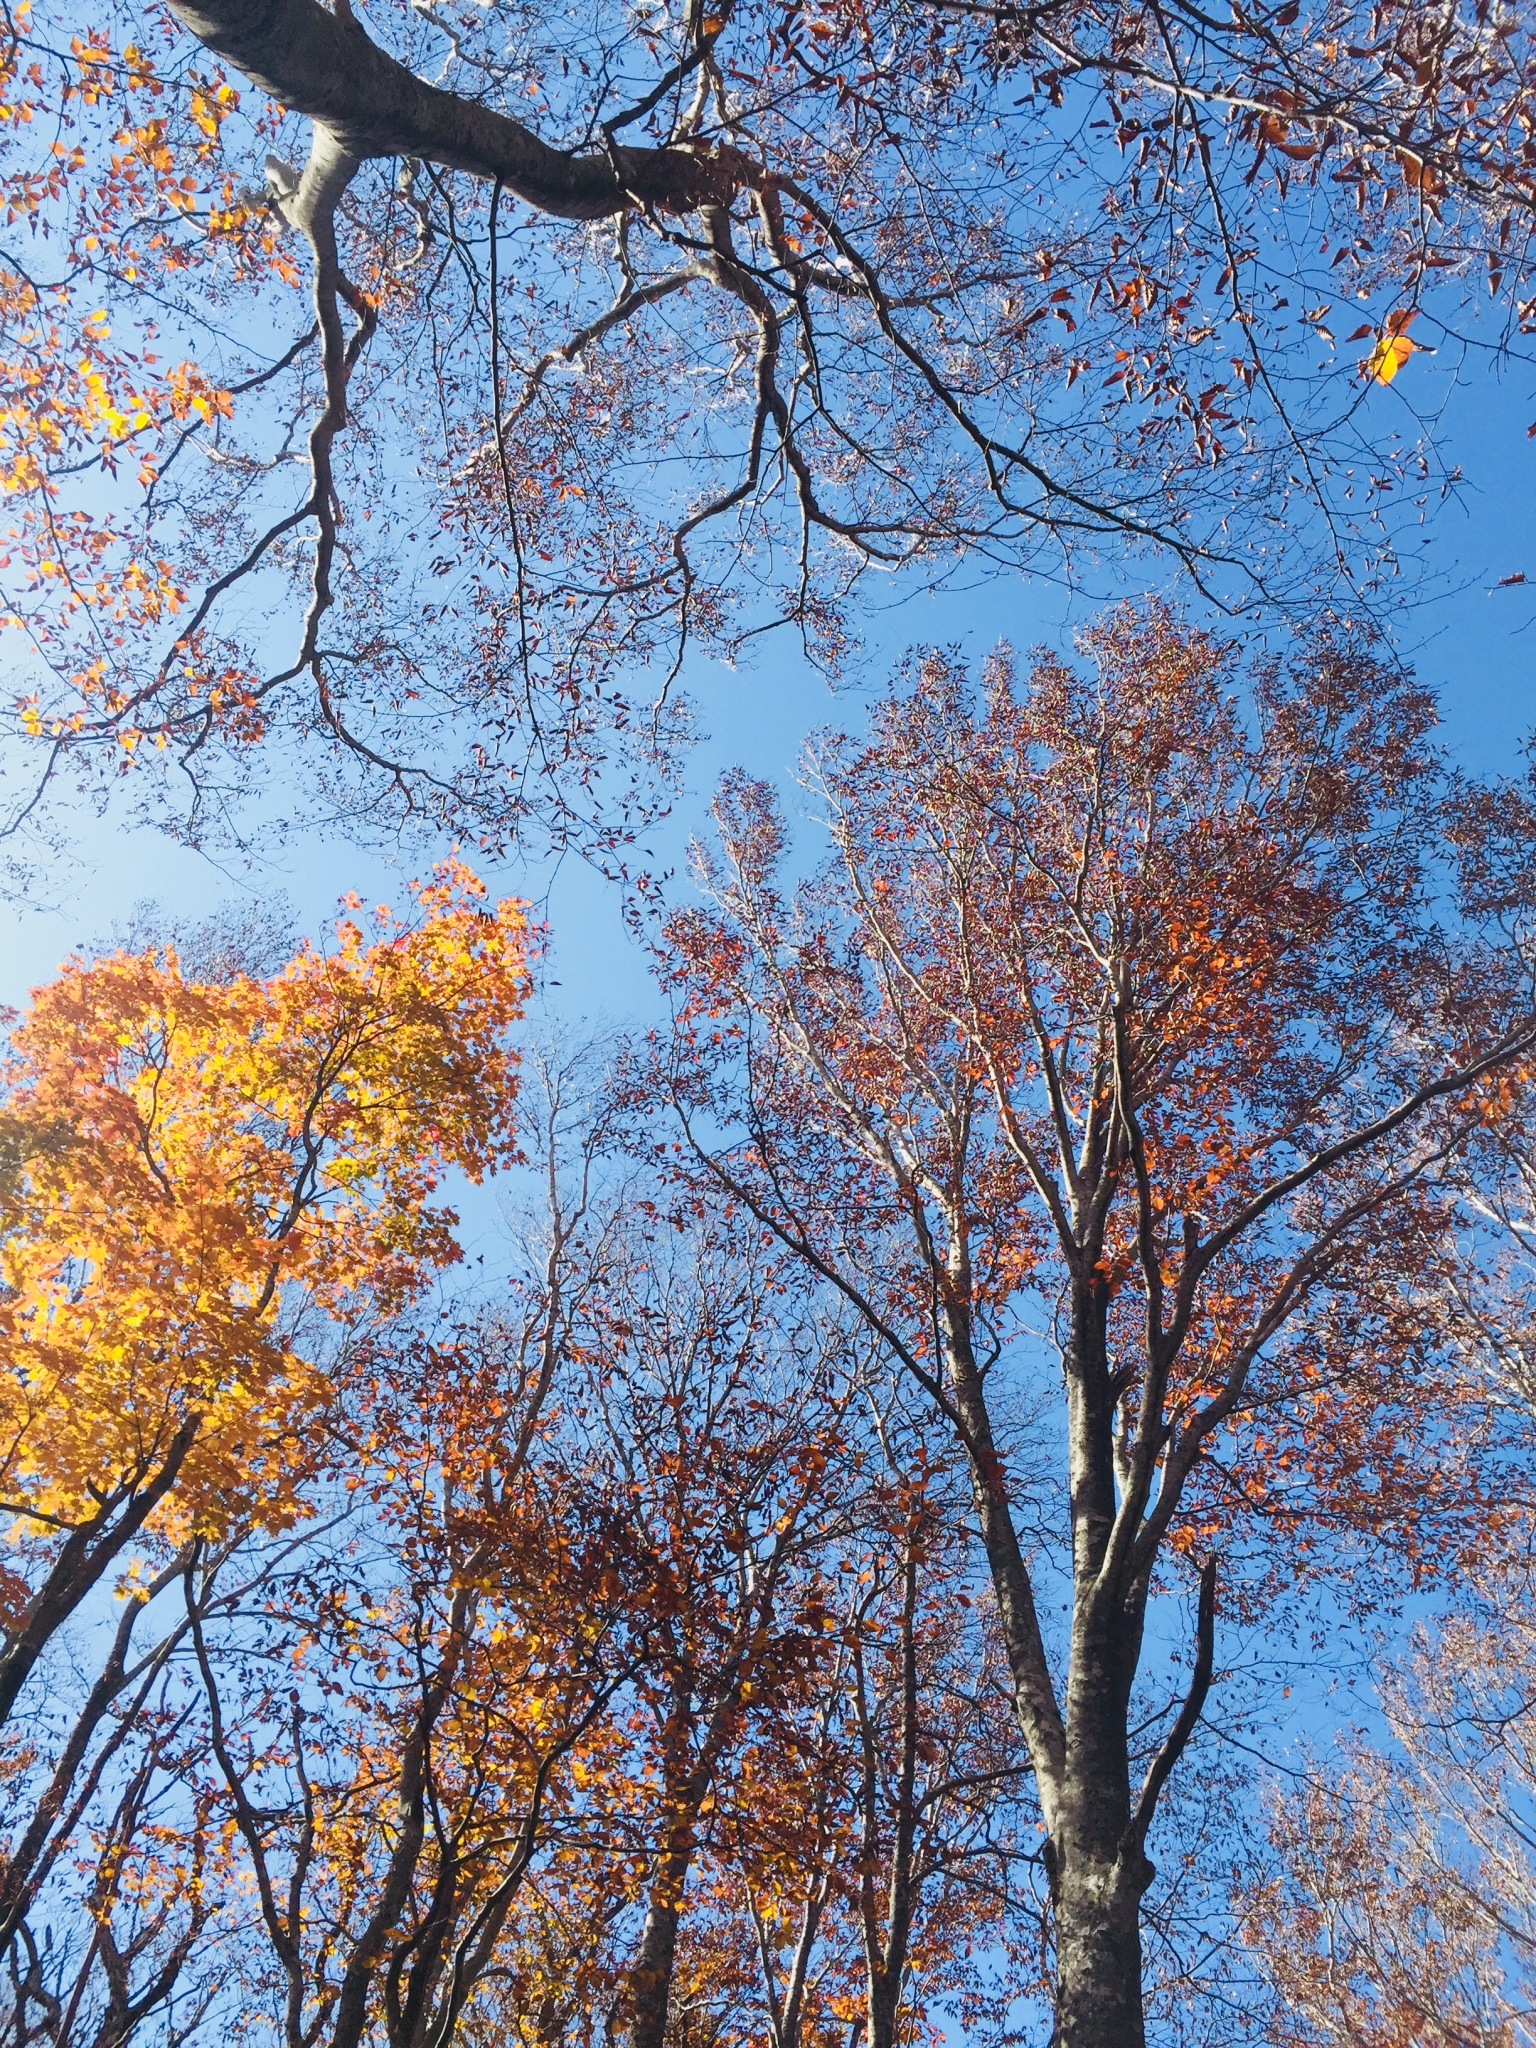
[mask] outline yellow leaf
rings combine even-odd
[[[1383,385],[1390,384],[1416,347],[1412,339],[1406,336],[1382,335],[1363,365],[1363,374],[1369,379]]]

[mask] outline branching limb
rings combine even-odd
[[[1132,1823],[1132,1838],[1137,1848],[1143,1848],[1161,1793],[1188,1744],[1198,1724],[1211,1683],[1214,1657],[1214,1636],[1218,1559],[1213,1553],[1202,1567],[1197,1608],[1195,1665],[1189,1690],[1174,1725],[1148,1769]]]

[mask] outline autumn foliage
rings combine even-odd
[[[138,2029],[179,2013],[193,2032],[228,2013],[227,1958],[239,1955],[243,2001],[293,2047],[507,2029],[524,2041],[671,2040],[679,2027],[750,2040],[766,2010],[784,2044],[828,2042],[868,2023],[890,2040],[919,1961],[936,1993],[988,2002],[988,1969],[967,1959],[1033,1904],[1018,1861],[1020,1771],[945,1474],[876,1351],[811,1294],[761,1234],[614,1161],[615,1129],[634,1113],[627,1084],[594,1104],[593,1077],[538,1058],[531,1102],[506,1039],[525,996],[528,930],[516,905],[489,914],[459,870],[420,891],[416,916],[371,938],[347,918],[330,953],[304,949],[278,974],[184,980],[173,949],[70,963],[15,1030],[9,1191],[13,1255],[42,1305],[12,1289],[8,1362],[30,1426],[16,1455],[18,1531],[13,1660],[52,1593],[52,1632],[15,1680],[35,1707],[13,1730],[0,1784],[13,1829],[0,1887],[21,2039]],[[513,1108],[544,1186],[529,1255],[493,1306],[421,1321],[412,1305],[454,1254],[450,1217],[427,1202],[446,1167],[476,1173],[512,1158]],[[86,1691],[39,1715],[36,1680],[110,1563],[117,1567],[110,1639]],[[120,1410],[90,1436],[25,1344],[66,1283],[73,1383]],[[97,1931],[85,1954],[55,1957],[33,1930],[78,1900]],[[74,1504],[53,1440],[98,1458],[77,1480],[74,1530],[44,1519]],[[59,1246],[97,1247],[61,1276]]]
[[[1256,1714],[1259,1677],[1224,1651],[1240,1631],[1386,1620],[1400,1600],[1493,1602],[1532,1507],[1511,1414],[1529,1411],[1530,866],[1521,800],[1446,775],[1426,693],[1342,626],[1256,664],[1159,606],[1110,614],[1069,661],[917,657],[859,736],[822,736],[806,760],[827,852],[797,880],[773,791],[729,776],[692,899],[656,931],[672,1021],[642,1042],[524,1044],[534,930],[455,863],[418,887],[408,915],[350,913],[276,970],[168,943],[69,961],[11,1028],[3,1137],[7,1503],[0,1919],[14,2048],[106,2048],[239,2031],[292,2048],[835,2048],[1026,2039],[1035,2023],[1072,2048],[1122,2048],[1220,1998],[1210,1920],[1259,1968],[1245,2024],[1286,2042],[1446,2040],[1480,1998],[1499,2026],[1498,1885],[1519,1860],[1524,1720],[1477,1751],[1500,1775],[1474,1797],[1454,1729],[1504,1704],[1492,1644],[1529,1634],[1525,1604],[1442,1630],[1460,1675],[1422,1663],[1390,1699],[1405,1762],[1358,1744],[1332,1786],[1273,1808],[1268,1848],[1238,1844],[1244,1789],[1209,1733],[1209,1703]],[[505,1270],[465,1273],[445,1180],[499,1176]],[[1429,1791],[1451,1759],[1475,1853],[1437,1833]],[[1417,1929],[1417,1975],[1381,1924]]]
[[[864,572],[940,583],[967,557],[1023,566],[1121,545],[1156,551],[1238,604],[1313,603],[1319,579],[1375,591],[1449,475],[1393,403],[1419,353],[1468,337],[1499,352],[1532,326],[1531,37],[1521,11],[1326,0],[1215,25],[1199,6],[794,4],[514,10],[218,0],[159,9],[119,0],[104,8],[16,6],[0,38],[3,609],[16,663],[6,847],[45,829],[64,766],[168,819],[259,774],[264,744],[295,742],[309,811],[438,823],[499,846],[536,827],[612,849],[653,806],[687,728],[675,672],[695,647],[745,653],[776,622],[834,671],[856,651]]]
[[[482,915],[472,878],[456,873],[420,890],[414,929],[381,914],[372,935],[348,918],[332,952],[305,951],[279,976],[213,988],[185,981],[174,952],[75,964],[45,990],[13,1035],[6,1114],[13,1159],[5,1193],[6,1466],[12,1497],[41,1522],[72,1526],[105,1496],[161,1467],[180,1431],[192,1433],[163,1525],[213,1530],[259,1497],[284,1514],[295,1428],[323,1391],[296,1338],[298,1301],[341,1317],[363,1301],[388,1312],[456,1256],[449,1215],[428,1199],[450,1165],[477,1177],[511,1150],[512,1059],[502,1043],[525,994],[527,927],[513,904]]]
[[[1047,1832],[1063,2039],[1076,2044],[1141,2038],[1140,1902],[1156,1875],[1144,1844],[1212,1682],[1217,1585],[1245,1604],[1309,1572],[1385,1570],[1442,1567],[1484,1527],[1475,1470],[1460,1455],[1421,1309],[1453,1203],[1439,1170],[1498,1116],[1536,1038],[1522,957],[1499,930],[1450,932],[1433,909],[1442,784],[1428,698],[1367,648],[1327,637],[1250,676],[1245,709],[1227,650],[1156,608],[1118,613],[1085,638],[1088,674],[1045,655],[1021,683],[1000,659],[975,692],[957,663],[936,654],[874,716],[870,738],[820,741],[807,765],[832,851],[807,882],[785,886],[786,835],[771,791],[741,774],[727,779],[715,807],[720,841],[698,858],[707,905],[674,916],[664,947],[680,1028],[658,1059],[705,1180],[730,1192],[849,1302],[945,1418],[963,1455]],[[1182,1560],[1198,1569],[1190,1676],[1181,1706],[1140,1693],[1148,1609]],[[1018,1400],[1060,1407],[1060,1463],[1003,1419]],[[1042,1604],[1057,1575],[1070,1586],[1070,1626],[1057,1635]],[[1044,1516],[1057,1547],[1025,1549]],[[1139,1754],[1132,1726],[1163,1730]]]
[[[7,1708],[51,1634],[133,1538],[209,1536],[251,1516],[278,1525],[297,1513],[305,1420],[325,1402],[325,1382],[307,1351],[306,1315],[345,1319],[398,1307],[457,1255],[449,1215],[428,1200],[448,1166],[478,1175],[511,1151],[512,1063],[503,1041],[526,991],[527,925],[513,903],[483,915],[474,877],[447,869],[418,893],[416,920],[403,926],[381,910],[372,939],[349,917],[331,954],[307,949],[276,977],[210,986],[184,980],[174,951],[70,964],[15,1029],[6,1079],[4,1454],[8,1503],[27,1546],[41,1549],[42,1584],[8,1619]]]
[[[1455,778],[1437,751],[1434,705],[1370,628],[1369,609],[1410,590],[1424,521],[1460,481],[1416,415],[1449,358],[1514,359],[1536,325],[1536,47],[1529,9],[1492,0],[1029,0],[9,0],[0,10],[0,640],[9,652],[0,862],[25,876],[80,800],[208,842],[261,816],[280,761],[284,821],[453,841],[490,860],[549,841],[624,873],[677,787],[693,661],[780,645],[834,676],[859,659],[862,591],[1140,556],[1276,635],[1253,657],[1155,602],[1101,619],[1071,658],[916,654],[858,732],[814,741],[804,774],[822,841],[802,867],[776,790],[739,770],[721,785],[712,841],[651,928],[669,1019],[642,1044],[536,1047],[526,1020],[537,931],[453,857],[397,913],[361,907],[280,964],[154,941],[69,960],[8,1025],[0,1091],[0,2048],[936,2048],[940,2042],[1141,2048],[1149,2025],[1224,2027],[1233,1953],[1256,1966],[1246,2024],[1291,2047],[1513,2048],[1530,1927],[1529,1713],[1495,1671],[1530,1661],[1528,1460],[1536,792]],[[1385,1688],[1386,1728],[1271,1807],[1266,1846],[1232,1849],[1259,1680],[1232,1640],[1352,1641],[1410,1600],[1437,1635]]]

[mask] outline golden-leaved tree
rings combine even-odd
[[[304,1484],[331,1392],[326,1348],[372,1318],[397,1312],[458,1256],[452,1211],[431,1198],[450,1169],[476,1179],[512,1157],[516,1058],[508,1037],[527,997],[530,930],[520,904],[489,905],[469,871],[448,865],[418,889],[411,916],[344,917],[329,951],[305,945],[278,973],[199,982],[184,975],[174,947],[70,962],[14,1025],[4,1076],[5,1176],[0,1188],[0,1467],[12,1538],[6,1573],[0,1718],[12,1720],[7,1789],[11,1833],[0,1874],[0,1925],[8,1942],[71,1847],[72,1831],[175,1648],[199,1622],[194,1575],[252,1528],[280,1531],[314,1512]],[[56,1730],[47,1686],[51,1649],[93,1596],[115,1587],[119,1607],[93,1682]],[[147,1652],[135,1652],[134,1631],[156,1594],[186,1587],[189,1605]]]

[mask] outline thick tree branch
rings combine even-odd
[[[633,203],[683,213],[728,196],[740,180],[734,154],[689,148],[631,149],[615,144],[600,153],[580,154],[555,149],[520,123],[474,100],[431,86],[374,43],[357,20],[327,11],[317,0],[172,0],[172,11],[190,32],[274,99],[327,129],[340,149],[355,159],[410,157],[493,180],[541,212],[575,220],[606,218]]]

